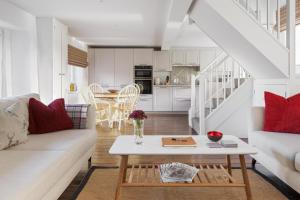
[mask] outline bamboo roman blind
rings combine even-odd
[[[68,45],[68,64],[71,65],[82,67],[84,67],[84,68],[88,66],[87,57],[87,52],[86,52],[82,50],[77,48],[70,45]]]
[[[287,28],[287,8],[288,7],[284,6],[280,8],[280,30],[281,32],[286,30]],[[300,0],[296,0],[296,25],[300,25]]]

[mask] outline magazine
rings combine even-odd
[[[181,163],[176,162],[172,163],[166,164],[161,164],[160,167],[160,174],[162,182],[166,183],[175,182],[192,182],[192,181],[198,172],[199,171],[197,168]]]

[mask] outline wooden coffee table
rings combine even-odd
[[[232,140],[238,143],[238,148],[208,148],[206,144],[208,140],[206,136],[193,136],[193,137],[197,143],[197,147],[162,147],[161,142],[161,137],[167,137],[162,135],[148,136],[144,136],[144,142],[141,146],[134,143],[134,136],[130,135],[124,135],[117,138],[109,151],[110,154],[115,155],[120,155],[121,159],[119,175],[115,196],[115,200],[120,199],[120,190],[122,186],[123,188],[130,187],[240,187],[245,188],[246,196],[248,200],[252,199],[251,191],[245,161],[245,155],[253,154],[257,153],[256,149],[234,136],[227,135],[222,138],[226,140]],[[207,163],[209,164],[197,163],[187,163],[198,168],[199,170],[192,183],[164,183],[160,181],[159,174],[159,164],[133,164],[132,166],[128,166],[128,158],[130,155],[149,156],[188,155],[224,155],[227,160],[227,167],[221,164]],[[242,183],[237,182],[232,175],[230,155],[238,155],[239,157],[243,179]],[[143,179],[141,178],[141,174],[143,174]],[[170,136],[172,137],[179,137],[178,136]]]

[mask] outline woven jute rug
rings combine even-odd
[[[156,188],[146,187],[144,188],[122,188],[121,193],[121,200],[235,200],[246,199],[244,188],[203,188],[205,187],[197,188]],[[83,185],[76,199],[79,200],[113,200],[118,176],[119,169],[113,168],[96,168],[91,173],[87,180]],[[282,200],[287,198],[273,186],[252,170],[248,170],[249,177],[252,191],[253,199],[256,200]],[[233,172],[234,179],[241,181],[242,179],[241,171],[238,169],[234,169]]]

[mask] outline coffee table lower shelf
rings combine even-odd
[[[237,182],[223,165],[219,164],[189,164],[199,169],[199,172],[191,183],[185,182],[187,183],[162,183],[160,177],[159,164],[135,164],[137,165],[127,166],[126,177],[125,181],[120,184],[121,187],[245,187],[245,184]]]

